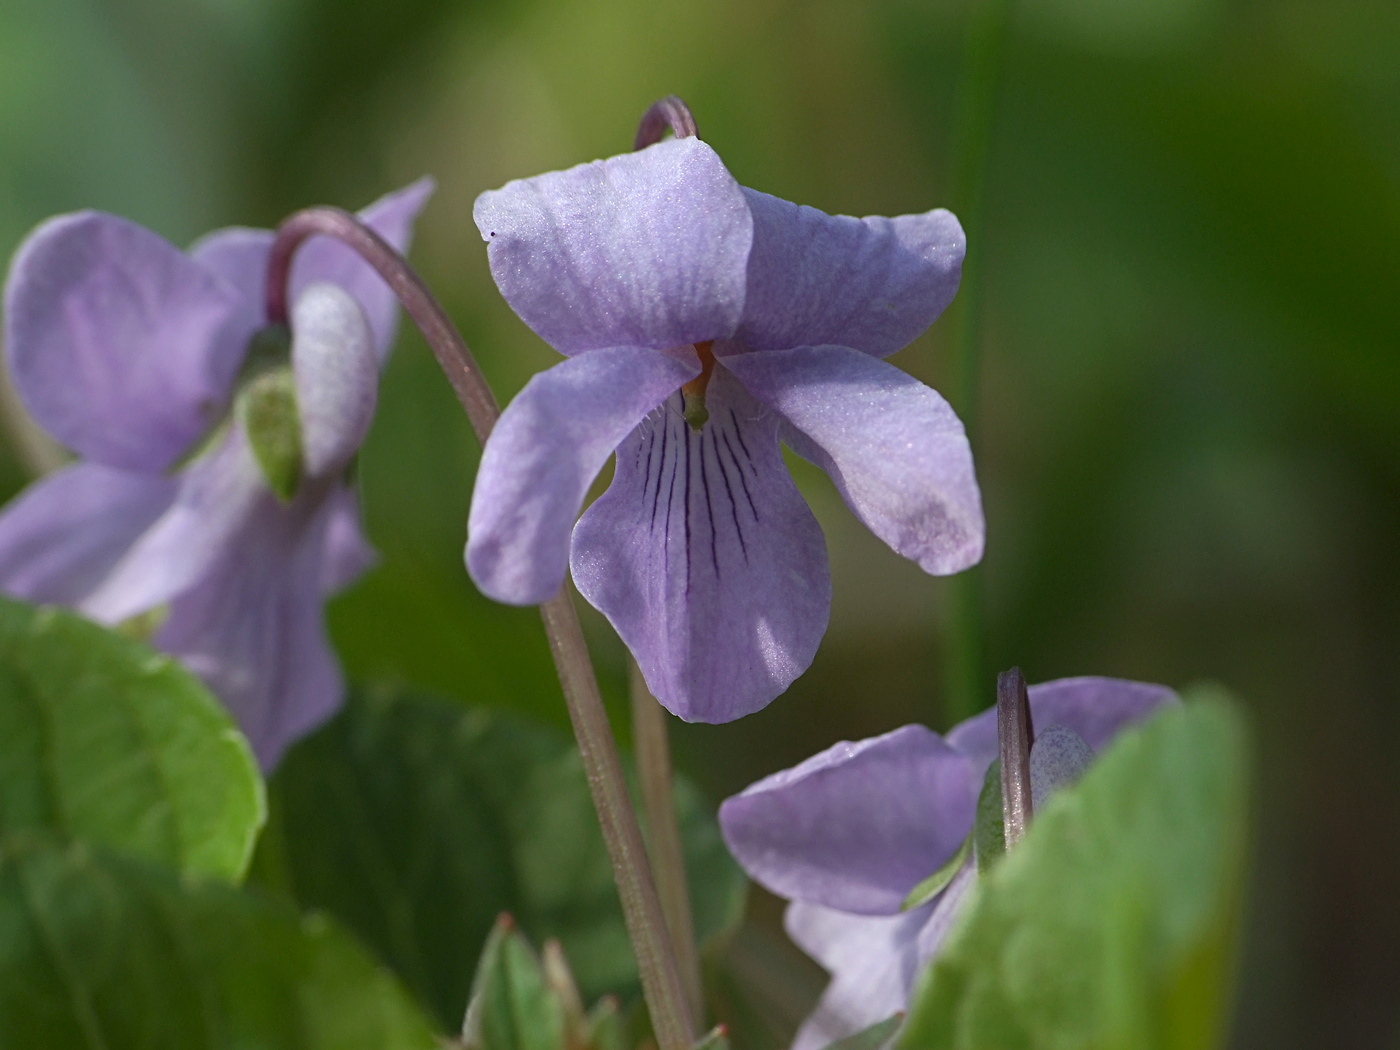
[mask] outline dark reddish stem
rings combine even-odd
[[[660,1050],[689,1050],[695,1039],[692,1014],[636,816],[629,797],[618,751],[602,701],[583,635],[567,584],[540,609],[616,881],[628,931],[636,955],[642,985]],[[295,250],[312,235],[331,236],[353,248],[386,282],[427,341],[483,446],[500,415],[499,407],[469,348],[423,281],[396,250],[354,215],[337,208],[317,207],[294,213],[278,227],[269,261],[266,300],[269,323],[288,323],[288,282]]]
[[[639,150],[661,141],[666,131],[670,130],[676,138],[698,137],[697,124],[687,104],[677,96],[671,95],[658,100],[650,106],[641,119],[634,143],[634,149]]]
[[[1029,760],[1033,739],[1033,727],[1025,678],[1019,668],[1015,667],[998,675],[997,692],[997,713],[1005,843],[1009,851],[1024,834],[1032,815],[1032,798]]]
[[[422,334],[454,390],[478,438],[484,443],[499,414],[498,406],[469,348],[427,286],[396,249],[351,213],[332,207],[313,207],[293,214],[278,227],[268,264],[266,294],[268,321],[277,324],[287,324],[289,276],[295,252],[304,241],[315,235],[331,236],[353,248],[387,283]]]

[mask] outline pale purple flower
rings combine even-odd
[[[976,805],[986,771],[998,752],[996,710],[992,708],[954,727],[945,738],[918,724],[856,743],[842,742],[792,768],[765,778],[720,805],[719,820],[728,849],[756,882],[790,902],[784,922],[792,939],[832,974],[832,981],[801,1029],[792,1050],[817,1050],[905,1009],[915,978],[941,944],[977,875],[971,856],[940,895],[906,912],[901,908],[917,885],[952,861],[972,831]],[[1084,677],[1045,682],[1028,690],[1037,739],[1031,755],[1033,794],[1039,806],[1055,786],[1076,779],[1090,757],[1126,726],[1139,721],[1176,695],[1166,687],[1108,678]]]
[[[890,219],[832,216],[740,186],[706,143],[689,138],[513,183],[478,198],[475,214],[499,289],[520,318],[569,359],[534,377],[506,410],[484,450],[470,514],[466,562],[482,591],[501,601],[531,605],[554,596],[570,566],[582,595],[607,616],[637,659],[651,690],[672,712],[690,721],[724,722],[764,707],[809,665],[827,624],[830,588],[824,539],[782,461],[779,439],[827,471],[852,511],[885,542],[932,574],[955,573],[980,559],[985,534],[980,499],[963,426],[940,395],[880,359],[906,345],[932,323],[956,293],[964,250],[963,230],[944,209]],[[616,450],[613,484],[574,525],[589,485]]]
[[[253,338],[266,324],[263,289],[273,232],[238,228],[211,233],[185,253],[135,223],[105,213],[81,212],[47,220],[22,244],[12,263],[5,290],[4,343],[12,380],[34,420],[80,459],[29,487],[0,514],[0,591],[25,600],[73,606],[99,622],[115,625],[151,614],[154,645],[176,656],[207,681],[241,725],[265,769],[273,766],[289,743],[331,715],[343,697],[343,681],[322,620],[325,598],[354,580],[375,558],[360,528],[356,493],[345,475],[373,417],[379,370],[396,334],[397,305],[389,288],[349,248],[321,237],[300,250],[292,272],[291,362],[301,434],[301,482],[286,503],[269,489],[241,423],[228,411]],[[406,251],[414,220],[433,188],[427,179],[371,204],[360,216],[397,247]]]

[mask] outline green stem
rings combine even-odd
[[[695,1031],[685,990],[617,750],[567,583],[558,595],[543,604],[540,609],[611,863],[659,1050],[690,1050],[695,1041]],[[340,209],[321,207],[295,213],[279,227],[268,262],[267,309],[269,322],[285,323],[288,314],[287,285],[293,255],[300,244],[313,235],[333,236],[350,246],[384,278],[422,334],[452,386],[480,442],[484,445],[501,411],[469,348],[423,281],[396,250],[355,216]]]
[[[962,72],[958,90],[954,158],[954,207],[968,239],[958,298],[953,314],[954,350],[948,393],[975,446],[977,436],[984,255],[984,201],[988,155],[994,123],[1003,52],[1010,18],[1011,0],[974,0],[966,35]],[[951,725],[985,708],[985,644],[980,566],[950,579],[948,591],[950,610],[944,657],[944,720]]]

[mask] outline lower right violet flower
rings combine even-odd
[[[971,850],[941,892],[910,908],[911,893],[932,874],[951,866],[970,840],[983,778],[998,752],[996,710],[991,708],[951,729],[946,738],[916,723],[858,743],[842,742],[792,768],[767,777],[721,804],[719,818],[728,849],[756,882],[790,902],[784,922],[791,939],[833,975],[826,991],[798,1033],[791,1050],[818,1050],[906,1009],[916,975],[939,948],[977,874]],[[1067,739],[1073,752],[1080,740],[1096,753],[1121,730],[1177,697],[1166,687],[1103,677],[1078,677],[1029,687],[1030,709],[1042,754],[1032,749],[1032,789],[1037,803],[1065,778]]]

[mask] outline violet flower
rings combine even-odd
[[[999,752],[995,708],[958,724],[945,738],[918,724],[856,743],[842,742],[788,770],[766,777],[720,805],[719,820],[729,850],[754,880],[790,902],[784,922],[792,939],[832,974],[832,981],[798,1034],[792,1050],[817,1050],[904,1010],[917,974],[940,946],[977,874],[971,856],[939,895],[909,910],[902,910],[915,886],[954,860],[972,832],[977,801],[987,769]],[[1121,731],[1176,695],[1165,687],[1109,678],[1087,677],[1058,680],[1029,687],[1029,699],[1037,738],[1030,757],[1034,803],[1039,806],[1056,785],[1076,778],[1091,756]]]
[[[330,716],[343,698],[343,681],[322,620],[325,597],[353,581],[375,558],[360,528],[357,497],[346,471],[373,418],[379,369],[394,340],[398,308],[391,291],[349,248],[322,237],[304,246],[292,274],[291,348],[275,370],[290,403],[291,491],[274,495],[235,403],[254,339],[265,330],[264,285],[273,232],[238,228],[211,233],[185,253],[139,225],[106,213],[81,212],[49,219],[28,237],[13,260],[5,290],[5,350],[14,386],[35,420],[80,460],[32,484],[0,514],[0,590],[21,599],[72,606],[104,624],[145,623],[155,646],[176,656],[206,681],[240,723],[265,769],[274,765],[288,744]],[[400,250],[407,250],[413,222],[433,188],[426,179],[371,204],[360,216]]]
[[[475,213],[496,282],[517,315],[568,359],[533,378],[505,411],[485,448],[472,502],[466,558],[473,579],[493,599],[519,604],[538,603],[556,594],[570,565],[583,597],[606,615],[638,661],[653,695],[686,721],[725,722],[764,707],[809,666],[827,623],[830,587],[823,535],[783,464],[778,439],[828,472],[851,510],[890,547],[935,575],[959,572],[980,560],[984,534],[980,497],[963,426],[940,395],[882,360],[922,333],[951,301],[959,280],[965,238],[956,219],[944,209],[892,219],[832,216],[739,186],[708,144],[686,137],[598,162],[511,183],[477,198]],[[574,524],[589,486],[615,450],[617,471],[607,492]]]

